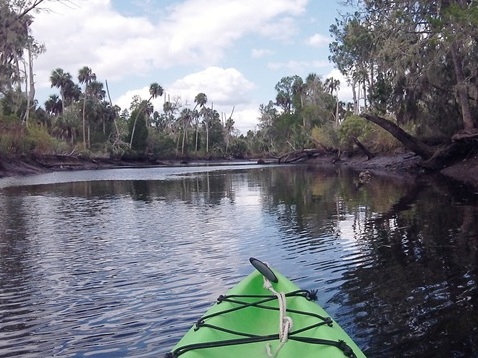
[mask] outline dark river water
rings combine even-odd
[[[160,357],[170,349],[205,310],[222,294],[252,270],[247,258],[253,256],[264,260],[305,289],[318,289],[318,301],[342,326],[369,357],[478,357],[478,295],[477,291],[478,241],[478,193],[457,184],[437,179],[398,180],[395,176],[378,176],[374,172],[368,182],[360,183],[358,173],[346,169],[299,166],[254,166],[130,169],[54,173],[29,177],[0,180],[0,357]]]

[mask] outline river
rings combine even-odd
[[[127,169],[63,172],[0,180],[0,357],[160,357],[170,349],[205,310],[222,294],[253,269],[247,260],[252,256],[267,261],[303,289],[318,289],[318,302],[349,334],[369,357],[478,357],[478,193],[455,182],[426,178],[404,180],[395,175],[380,176],[373,173],[368,181],[360,182],[358,173],[344,167],[229,165],[170,168]]]

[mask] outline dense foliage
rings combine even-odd
[[[478,29],[478,2],[474,0],[411,1],[407,0],[348,0],[356,11],[336,21],[331,30],[335,40],[330,46],[332,60],[346,77],[353,89],[356,108],[361,102],[364,107],[381,115],[391,115],[398,125],[412,127],[417,135],[428,137],[448,137],[462,128],[475,129],[478,110],[478,53],[477,49]]]
[[[165,98],[162,108],[154,108],[151,100],[164,95],[164,90],[156,81],[150,85],[149,99],[133,98],[130,108],[122,109],[112,103],[108,93],[107,82],[99,81],[95,72],[88,66],[81,67],[75,76],[59,68],[51,70],[50,85],[59,91],[41,105],[35,100],[34,75],[34,60],[46,49],[35,41],[30,31],[35,11],[41,11],[40,5],[47,6],[48,0],[10,0],[0,2],[0,154],[71,152],[107,155],[152,155],[156,157],[236,157],[267,155],[278,156],[287,152],[315,148],[352,152],[361,147],[376,152],[395,150],[401,144],[376,125],[365,120],[367,113],[383,117],[414,136],[435,144],[445,141],[460,129],[475,130],[478,111],[478,5],[475,0],[410,1],[406,0],[348,0],[351,12],[338,19],[330,29],[333,39],[330,58],[345,77],[353,92],[352,103],[339,102],[338,93],[341,83],[335,78],[323,79],[313,72],[304,78],[294,75],[283,77],[275,86],[276,96],[267,103],[260,105],[257,130],[240,135],[234,127],[234,108],[229,116],[214,109],[205,93],[197,93],[192,108],[181,102],[181,98]]]

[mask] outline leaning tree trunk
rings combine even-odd
[[[384,118],[374,115],[366,114],[362,114],[362,117],[378,125],[387,131],[403,144],[406,148],[415,153],[424,159],[430,159],[434,155],[435,151],[433,148],[420,141],[411,135],[406,132],[394,123]]]
[[[359,149],[366,155],[367,155],[368,160],[369,160],[375,157],[375,154],[374,154],[367,149],[358,139],[357,137],[353,136],[351,136],[352,141],[356,144]]]
[[[117,140],[121,139],[120,138],[120,134],[119,129],[116,118],[116,111],[115,114],[114,119],[113,119],[116,131],[117,136]],[[110,94],[107,80],[105,80],[105,83],[109,100],[111,107],[113,107],[113,105]]]

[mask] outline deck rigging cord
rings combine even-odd
[[[274,340],[279,340],[279,334],[263,335],[256,335],[248,333],[231,330],[207,323],[208,319],[213,317],[248,308],[255,308],[273,310],[279,309],[265,304],[278,298],[273,295],[220,295],[216,303],[227,302],[237,305],[235,307],[208,315],[202,316],[195,324],[194,330],[198,330],[202,328],[209,328],[236,335],[240,338],[218,341],[195,343],[182,346],[177,348],[172,352],[166,353],[165,358],[176,358],[189,351],[211,348],[240,345],[261,342],[266,342]],[[310,344],[334,346],[342,351],[345,357],[352,358],[357,358],[352,349],[343,340],[336,341],[318,338],[297,336],[299,334],[320,326],[326,325],[331,327],[334,323],[330,317],[326,317],[310,312],[306,312],[293,309],[288,309],[289,314],[293,314],[304,315],[316,318],[317,322],[308,326],[288,332],[288,339],[305,343]],[[316,300],[316,290],[297,290],[285,294],[285,297],[301,297],[308,300]],[[256,301],[249,302],[242,299],[256,298]]]
[[[287,306],[286,297],[284,292],[278,292],[273,288],[272,284],[268,278],[263,274],[264,287],[277,297],[279,305],[279,339],[280,343],[274,353],[269,342],[266,346],[267,353],[269,358],[276,358],[278,354],[287,342],[288,340],[289,333],[293,325],[293,321],[292,318],[286,315],[287,311]]]
[[[320,326],[326,325],[332,327],[333,323],[332,319],[315,313],[291,309],[287,309],[287,298],[299,297],[314,302],[317,298],[317,290],[298,290],[286,293],[276,291],[272,286],[271,281],[277,283],[277,278],[268,265],[251,257],[251,262],[258,271],[263,275],[264,287],[270,291],[273,295],[220,295],[217,300],[217,304],[228,302],[235,305],[234,307],[202,316],[196,323],[194,327],[195,331],[205,327],[241,337],[242,338],[188,344],[177,348],[172,352],[166,353],[165,358],[176,358],[189,351],[218,347],[232,346],[262,342],[267,342],[266,350],[269,358],[276,358],[281,350],[289,340],[310,344],[333,346],[341,350],[346,358],[356,358],[355,352],[342,340],[331,340],[312,337],[297,336],[299,334]],[[207,323],[207,319],[248,308],[255,308],[279,311],[279,334],[260,335],[236,331]],[[317,322],[292,331],[293,320],[287,314],[303,315],[315,318]],[[270,342],[277,339],[280,343],[273,352]],[[279,307],[274,307],[266,304],[277,299]],[[253,301],[250,299],[258,299]]]

